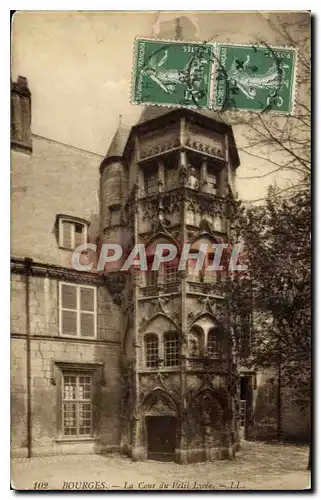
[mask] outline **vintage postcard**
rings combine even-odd
[[[11,488],[15,490],[52,491],[279,491],[311,489],[312,448],[311,335],[311,143],[311,13],[307,11],[284,12],[234,11],[17,11],[12,15],[11,70]]]

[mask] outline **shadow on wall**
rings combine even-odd
[[[252,424],[249,429],[248,436],[249,439],[258,440],[271,441],[277,439],[277,382],[272,378],[262,385],[258,387],[255,399],[253,413],[253,419]]]
[[[281,440],[298,444],[308,443],[310,439],[310,408],[308,404],[305,406],[299,405],[295,397],[295,390],[288,387],[282,387],[281,400],[281,408],[280,415],[278,415],[278,385],[276,379],[272,378],[258,388],[254,405],[252,423],[249,427],[248,432],[248,439],[253,440],[273,441],[278,439],[278,419],[280,419],[280,430]]]

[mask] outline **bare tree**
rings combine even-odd
[[[295,94],[294,99],[295,103],[293,114],[285,115],[273,112],[268,105],[263,111],[255,112],[247,112],[230,108],[222,109],[220,117],[235,128],[240,128],[245,143],[238,148],[244,155],[258,160],[258,164],[263,166],[264,171],[256,175],[245,177],[240,174],[239,179],[262,179],[280,173],[290,173],[290,184],[283,189],[284,193],[289,193],[309,186],[311,170],[310,162],[311,150],[311,93],[310,84],[311,78],[310,55],[311,20],[308,12],[304,13],[293,13],[290,23],[288,14],[273,15],[266,18],[267,24],[274,34],[270,50],[274,51],[272,45],[294,47],[297,54],[296,63]],[[256,44],[270,47],[266,40],[257,39]]]

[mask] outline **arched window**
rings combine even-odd
[[[213,329],[211,329],[208,334],[207,347],[207,355],[212,358],[219,358],[223,357],[224,353],[224,339],[221,331],[217,328]]]
[[[157,335],[153,334],[148,334],[145,338],[145,361],[146,367],[156,367],[158,366],[159,354],[159,350],[158,339]]]
[[[177,366],[179,363],[179,339],[177,334],[173,332],[169,332],[164,335],[164,366]]]

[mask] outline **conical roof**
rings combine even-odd
[[[106,157],[121,157],[123,153],[126,144],[130,133],[131,128],[123,125],[120,125],[117,130],[112,140],[107,152]]]

